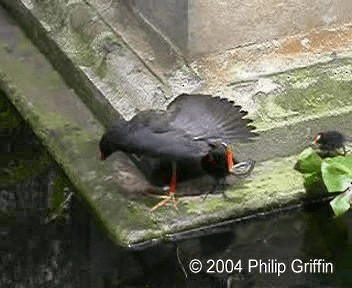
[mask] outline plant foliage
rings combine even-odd
[[[350,155],[327,158],[322,159],[313,148],[306,148],[299,156],[295,168],[298,171],[303,174],[304,181],[304,185],[307,191],[310,191],[318,189],[324,189],[332,193],[344,192],[329,203],[337,217],[348,211],[352,202],[352,156]]]

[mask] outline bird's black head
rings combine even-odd
[[[116,120],[113,124],[106,132],[102,137],[99,144],[101,160],[104,160],[117,150],[128,152],[129,143],[125,140],[128,135],[129,129],[126,121],[123,118]]]
[[[314,139],[313,144],[317,145],[324,149],[336,149],[341,148],[344,146],[345,138],[343,134],[337,131],[326,131],[318,133]]]
[[[116,147],[114,140],[111,133],[109,131],[103,135],[100,141],[99,146],[100,152],[100,156],[101,160],[104,160],[117,150]]]

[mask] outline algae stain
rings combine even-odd
[[[93,49],[91,48],[90,43],[86,42],[82,36],[78,34],[74,34],[71,38],[72,39],[71,44],[73,48],[73,51],[75,51],[75,57],[79,64],[86,67],[91,67],[96,65],[97,61],[99,61],[99,60],[95,53]]]
[[[348,71],[351,66],[349,62],[346,63],[344,62],[324,64],[302,69],[297,69],[290,72],[277,75],[274,76],[275,81],[282,89],[270,94],[258,95],[258,100],[261,105],[259,112],[264,120],[275,120],[275,118],[286,120],[286,118],[293,118],[301,116],[307,116],[327,112],[334,109],[352,105],[351,93],[352,91],[352,77]]]
[[[351,105],[352,103],[351,95],[352,91],[352,82],[348,81],[336,81],[326,77],[322,77],[315,83],[305,89],[295,89],[291,87],[288,87],[284,94],[278,95],[275,99],[275,103],[283,108],[298,112],[302,115],[308,115],[325,112],[334,109]]]
[[[204,201],[199,197],[200,198],[185,201],[182,205],[186,205],[187,209],[187,214],[200,214],[203,212],[214,212],[218,211],[223,208],[227,204],[223,202],[225,201],[222,197],[220,198],[217,196],[210,195],[209,198]]]
[[[203,202],[201,197],[195,197],[191,199],[182,199],[182,205],[186,206],[186,213],[199,215],[205,213],[216,213],[229,210],[234,211],[241,211],[241,215],[245,211],[253,211],[260,207],[268,205],[262,202],[267,201],[269,194],[272,202],[280,202],[280,198],[290,198],[290,194],[295,194],[303,187],[303,183],[299,174],[293,168],[295,161],[295,157],[276,159],[264,162],[259,164],[257,169],[255,169],[249,179],[245,179],[241,182],[230,186],[225,192],[228,198],[226,200],[221,194],[209,195],[207,199]],[[280,191],[288,191],[283,193]]]
[[[272,76],[272,80],[280,88],[268,93],[260,92],[254,95],[255,101],[258,102],[258,118],[255,124],[260,128],[265,128],[269,123],[283,121],[294,121],[302,117],[320,114],[352,105],[352,84],[351,59],[342,59],[324,64],[314,65],[310,67],[297,69]]]

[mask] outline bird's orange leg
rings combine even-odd
[[[233,159],[233,152],[227,145],[226,148],[226,154],[228,169],[228,171],[231,175],[233,172],[233,168],[234,164]]]
[[[177,200],[175,197],[176,187],[177,181],[176,164],[174,161],[172,164],[172,177],[171,177],[169,193],[167,196],[164,196],[165,199],[164,199],[151,208],[151,211],[153,211],[160,207],[164,205],[169,201],[172,200],[174,205],[175,209],[178,210],[177,204],[178,204]]]

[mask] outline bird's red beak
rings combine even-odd
[[[315,138],[313,142],[313,144],[317,145],[320,138],[321,138],[321,134],[318,134]]]

